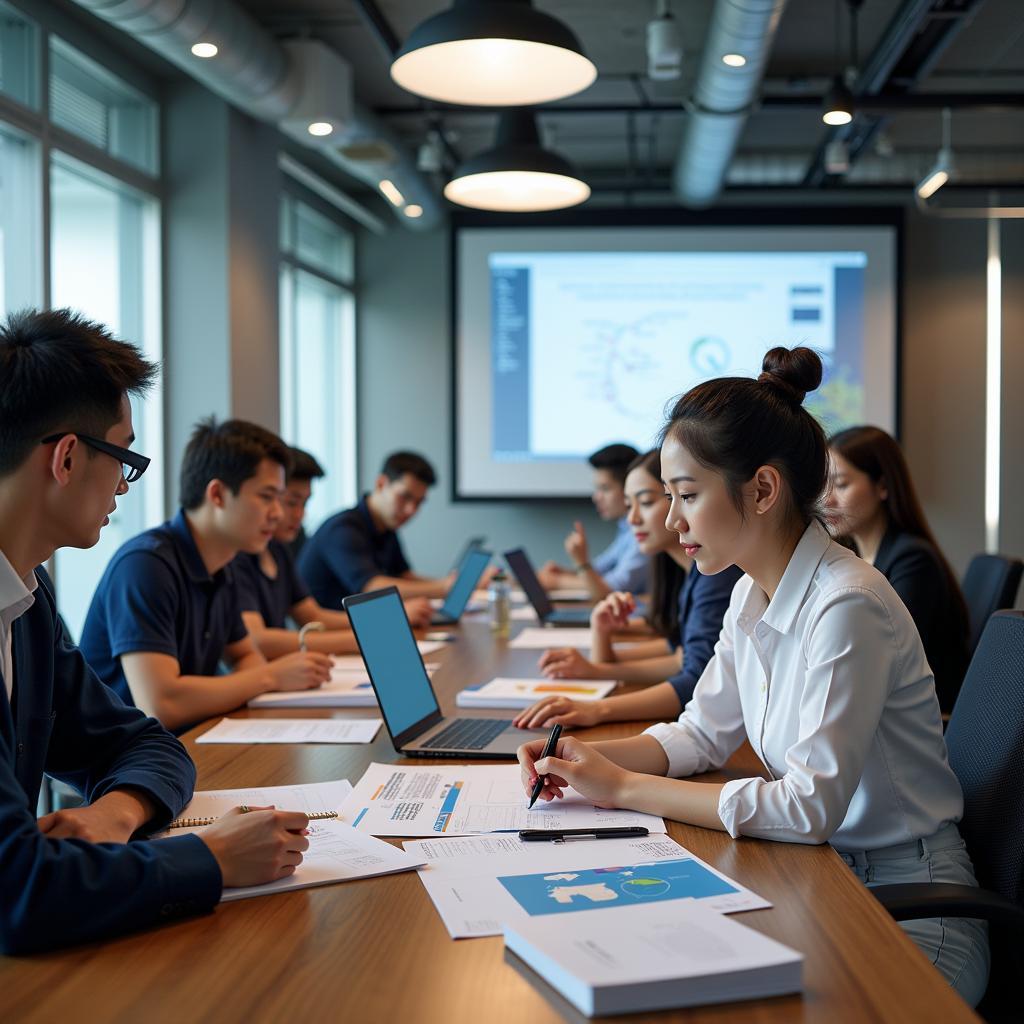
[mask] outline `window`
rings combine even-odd
[[[37,27],[16,10],[0,0],[0,92],[27,107],[36,108],[39,102],[38,73],[39,33]]]
[[[0,317],[21,308],[38,306],[42,297],[41,204],[39,176],[39,146],[33,141],[0,126]]]
[[[56,307],[68,306],[109,327],[115,336],[134,342],[153,360],[160,359],[159,252],[158,202],[151,197],[138,194],[121,183],[62,154],[55,154],[51,168],[51,304]],[[159,388],[154,390],[143,403],[132,405],[137,450],[157,458],[145,476],[121,499],[97,546],[86,550],[62,549],[57,554],[57,595],[59,607],[74,636],[79,637],[93,592],[108,561],[122,542],[163,519],[163,494],[160,452],[162,445],[162,411]]]
[[[357,496],[355,454],[355,300],[350,288],[353,277],[354,242],[350,232],[288,195],[282,201],[281,334],[281,433],[287,442],[312,453],[326,470],[326,478],[315,483],[305,525],[310,532],[331,513],[354,504]]]

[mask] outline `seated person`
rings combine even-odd
[[[937,544],[918,499],[903,453],[895,440],[877,427],[862,426],[840,431],[829,440],[830,476],[825,502],[831,530],[836,536],[851,540],[857,553],[884,575],[908,609],[920,635],[933,673],[941,710],[951,712],[968,665],[968,613],[958,582]]]
[[[340,609],[343,598],[358,593],[395,585],[403,597],[444,597],[454,580],[455,572],[441,578],[429,578],[412,573],[396,532],[413,517],[426,499],[428,490],[437,480],[431,464],[416,453],[401,451],[387,456],[371,493],[364,495],[358,505],[328,518],[305,545],[299,559],[299,571],[317,602],[324,607]]]
[[[324,475],[323,469],[312,455],[298,448],[290,448],[291,463],[281,504],[283,512],[272,539],[264,550],[258,553],[241,552],[232,563],[243,621],[256,646],[269,660],[299,650],[299,633],[286,625],[289,618],[300,627],[309,623],[320,623],[324,628],[322,632],[308,631],[304,639],[306,649],[332,654],[354,653],[359,650],[346,613],[323,608],[310,594],[296,567],[290,547],[300,531],[313,480]],[[414,625],[428,625],[432,612],[428,599],[411,599],[406,608]]]
[[[653,587],[647,623],[664,638],[617,649],[610,640],[611,634],[624,628],[635,605],[631,595],[616,592],[596,605],[591,617],[592,646],[589,660],[574,648],[546,651],[539,663],[546,676],[557,678],[601,678],[655,684],[639,692],[605,698],[596,702],[581,702],[560,696],[545,697],[515,717],[518,728],[595,725],[601,722],[676,717],[692,696],[696,683],[712,655],[733,587],[742,574],[734,565],[715,575],[703,575],[687,558],[677,534],[667,528],[665,520],[669,502],[661,479],[660,452],[656,449],[638,458],[629,469],[625,486],[628,520],[640,550],[653,562]],[[672,653],[665,651],[666,638]]]
[[[144,393],[157,373],[134,346],[113,339],[105,329],[64,310],[13,315],[0,331],[0,547],[0,954],[19,955],[112,936],[215,907],[223,887],[259,884],[292,874],[308,846],[305,814],[285,811],[231,812],[199,835],[180,835],[157,842],[127,841],[163,829],[192,799],[196,770],[182,745],[156,721],[124,703],[98,679],[69,638],[56,611],[53,587],[41,565],[60,547],[93,547],[117,502],[150,461],[129,448],[134,438],[128,395]],[[80,790],[85,805],[35,818],[44,772]]]
[[[600,600],[614,591],[623,591],[634,594],[645,593],[649,585],[649,559],[641,552],[626,517],[624,486],[627,470],[639,454],[631,445],[611,444],[590,455],[589,461],[593,469],[593,487],[592,500],[601,520],[617,520],[617,536],[606,550],[591,558],[587,536],[582,523],[578,520],[565,541],[565,550],[574,564],[574,569],[566,569],[553,562],[546,563],[537,575],[547,589],[586,587],[594,600]]]
[[[240,551],[258,553],[268,544],[281,516],[281,498],[291,453],[281,440],[264,428],[237,419],[216,424],[212,418],[198,423],[185,450],[181,471],[181,509],[172,519],[129,540],[114,554],[96,590],[84,624],[81,647],[92,668],[127,702],[132,702],[173,730],[181,731],[206,718],[235,709],[266,691],[309,689],[329,679],[330,657],[320,652],[293,652],[269,663],[254,644],[243,623],[231,562]],[[228,674],[216,674],[222,660],[232,667]]]

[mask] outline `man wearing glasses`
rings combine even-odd
[[[91,547],[129,484],[145,470],[149,460],[129,449],[134,437],[128,395],[142,395],[157,372],[134,346],[113,339],[105,329],[67,311],[16,314],[0,327],[0,953],[19,954],[105,937],[214,907],[224,886],[255,885],[293,873],[309,843],[301,834],[308,820],[304,814],[280,811],[232,812],[199,835],[185,835],[154,842],[128,841],[162,829],[191,800],[196,771],[182,745],[156,721],[124,703],[98,679],[68,637],[57,614],[52,584],[41,566],[59,547]],[[80,790],[85,806],[35,817],[44,771]]]

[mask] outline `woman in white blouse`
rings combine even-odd
[[[714,574],[735,563],[747,574],[736,584],[714,655],[678,721],[656,725],[634,738],[588,744],[570,736],[559,741],[556,756],[538,761],[545,740],[529,742],[518,751],[527,793],[539,774],[546,776],[544,799],[558,798],[569,784],[599,805],[631,808],[741,836],[813,844],[829,842],[868,885],[919,880],[978,884],[955,823],[962,817],[962,790],[947,761],[933,676],[910,615],[882,574],[831,539],[818,518],[828,467],[825,435],[803,406],[803,396],[821,382],[821,361],[809,348],[775,349],[766,354],[760,379],[722,378],[697,386],[677,401],[664,434],[661,471],[671,502],[667,522],[703,574]],[[902,925],[928,957],[972,1006],[983,996],[988,973],[987,933],[983,922],[934,918]],[[680,780],[721,766],[745,739],[750,741],[768,775],[717,785]]]

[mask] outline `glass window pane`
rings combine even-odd
[[[151,359],[160,359],[159,258],[158,202],[59,153],[51,166],[51,255],[52,305],[68,306],[109,327],[113,334],[140,346]],[[56,555],[58,604],[74,636],[79,638],[86,611],[98,580],[114,551],[128,538],[163,519],[162,414],[159,387],[142,402],[133,402],[133,421],[137,440],[134,447],[154,458],[154,464],[128,494],[118,499],[118,506],[96,547],[85,550],[61,549]]]
[[[56,37],[51,37],[50,56],[50,115],[53,122],[130,165],[152,174],[157,172],[157,105],[101,66]]]
[[[39,33],[35,24],[6,3],[0,2],[0,92],[33,109],[38,106]]]
[[[37,144],[14,133],[0,128],[0,315],[27,307],[37,307],[42,303],[41,264],[41,201]]]
[[[306,264],[346,283],[351,282],[353,275],[353,240],[351,234],[301,202],[294,202],[294,217],[292,221],[294,232],[292,255]]]
[[[355,452],[355,387],[354,298],[345,289],[295,268],[285,266],[282,271],[281,291],[282,339],[282,432],[288,442],[312,453],[326,470],[327,477],[315,482],[305,522],[309,533],[330,514],[354,503],[356,497]]]

